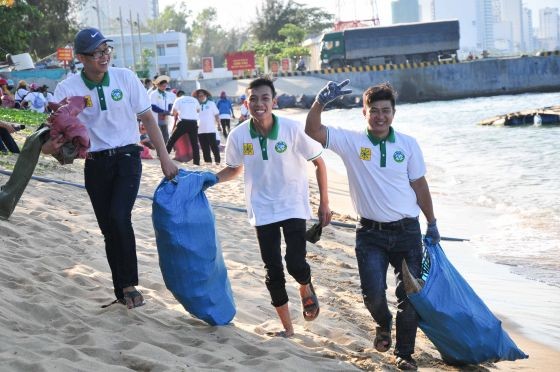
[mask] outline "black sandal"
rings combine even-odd
[[[415,360],[410,356],[405,357],[401,356],[402,357],[397,357],[396,361],[396,365],[398,369],[403,370],[417,370],[417,365]]]
[[[127,292],[124,292],[124,299],[126,303],[128,309],[130,309],[142,306],[146,304],[146,302],[141,292],[135,289],[135,290]]]

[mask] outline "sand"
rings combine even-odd
[[[361,299],[357,266],[354,255],[354,235],[351,229],[333,226],[325,228],[322,239],[316,244],[308,244],[308,256],[315,286],[321,305],[321,315],[311,323],[303,320],[297,284],[289,277],[287,286],[296,335],[291,339],[269,338],[265,332],[278,330],[280,326],[264,283],[264,272],[254,231],[241,208],[245,208],[242,178],[216,186],[206,191],[216,216],[216,224],[237,307],[237,314],[229,326],[213,327],[189,315],[165,287],[159,267],[151,216],[151,200],[139,197],[133,211],[133,222],[136,234],[141,288],[148,305],[131,311],[119,304],[102,309],[113,297],[109,268],[105,257],[103,241],[85,190],[72,186],[31,181],[10,219],[0,223],[0,371],[194,371],[209,370],[232,371],[350,371],[354,370],[385,371],[396,370],[391,353],[377,353],[372,346],[374,324]],[[521,348],[532,357],[526,360],[469,367],[469,371],[505,370],[534,371],[555,371],[554,363],[560,361],[560,351],[528,339],[516,332],[516,327],[505,320],[504,326]],[[83,160],[61,167],[53,158],[41,156],[35,175],[83,184]],[[345,177],[331,173],[330,178],[330,200],[337,220],[351,222],[352,213]],[[422,371],[456,371],[461,369],[443,364],[437,351],[419,329],[415,356]],[[162,176],[157,160],[145,160],[140,193],[150,197]],[[0,157],[0,167],[5,169],[15,162],[16,155]],[[394,312],[394,287],[389,287],[389,298]],[[314,204],[318,198],[314,179],[311,183]],[[219,171],[219,166],[205,166],[196,169]],[[182,168],[193,169],[191,164],[180,164]],[[0,174],[0,186],[8,178]]]

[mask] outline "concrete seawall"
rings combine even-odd
[[[321,73],[311,73],[307,75],[328,80],[341,81],[345,79],[350,79],[353,86],[363,89],[380,82],[387,81],[391,83],[399,93],[399,100],[403,102],[415,102],[435,100],[446,100],[472,97],[537,92],[560,91],[560,55],[549,55],[547,56],[523,57],[503,59],[484,59],[452,64],[444,64],[415,68],[405,68],[377,71]],[[317,94],[315,90],[305,94]]]

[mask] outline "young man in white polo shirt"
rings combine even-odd
[[[386,277],[389,263],[393,266],[397,275],[396,295],[398,300],[398,310],[396,318],[396,343],[394,352],[398,369],[417,369],[413,357],[417,325],[416,312],[407,298],[402,280],[402,260],[406,260],[410,272],[417,277],[421,274],[422,238],[418,217],[421,209],[428,222],[426,237],[436,244],[440,240],[428,185],[424,176],[426,171],[422,153],[415,139],[395,131],[391,126],[395,112],[396,93],[388,83],[379,84],[366,90],[363,95],[363,114],[367,124],[366,129],[356,130],[328,127],[321,124],[321,113],[326,104],[338,97],[351,92],[342,88],[348,84],[347,80],[339,84],[331,81],[320,91],[307,116],[306,133],[342,158],[347,170],[351,200],[360,218],[356,234],[356,253],[364,302],[377,324],[374,346],[380,352],[388,351],[391,346],[391,334],[392,316],[387,304],[386,293]]]
[[[306,259],[306,220],[311,217],[307,171],[307,161],[312,161],[316,168],[317,180],[320,192],[319,219],[324,227],[330,222],[331,214],[328,203],[326,167],[321,157],[322,149],[320,145],[305,134],[301,123],[273,115],[272,109],[276,101],[276,92],[272,81],[261,77],[251,82],[247,89],[251,119],[233,129],[227,139],[226,150],[226,167],[217,174],[218,182],[223,182],[233,179],[244,171],[245,193],[248,215],[251,225],[255,226],[261,254],[266,270],[266,286],[271,296],[272,302],[284,327],[283,331],[271,333],[276,336],[289,337],[293,335],[294,331],[288,307],[288,296],[286,291],[281,252],[281,230],[283,231],[286,247],[285,261],[288,273],[300,284],[300,293],[302,300],[304,319],[311,321],[319,315],[319,304],[311,282],[311,271]]]
[[[163,173],[166,177],[171,179],[177,174],[178,170],[166,151],[162,135],[152,114],[150,101],[144,88],[135,74],[128,69],[109,67],[112,49],[107,43],[113,40],[106,39],[96,28],[86,28],[77,33],[74,42],[74,51],[78,60],[85,66],[80,74],[69,77],[58,84],[54,93],[57,103],[66,97],[83,96],[86,100],[86,108],[77,116],[87,128],[91,144],[84,168],[85,186],[90,198],[100,229],[104,236],[106,253],[112,274],[116,302],[126,304],[129,309],[145,304],[143,296],[135,287],[138,283],[138,274],[135,238],[131,220],[131,213],[139,188],[142,166],[139,154],[140,148],[137,144],[139,137],[137,118],[142,120],[159,156]],[[43,147],[43,152],[50,154],[57,153],[62,145],[60,140],[49,140]]]

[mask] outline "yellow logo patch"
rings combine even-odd
[[[253,143],[244,143],[243,146],[243,154],[246,155],[254,155]]]
[[[93,107],[92,99],[91,96],[88,95],[84,97],[85,101],[85,106],[88,107]]]
[[[367,148],[361,147],[360,152],[360,159],[363,160],[370,161],[371,159],[371,148]]]

